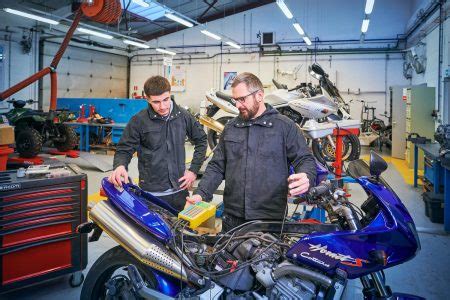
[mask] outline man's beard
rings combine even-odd
[[[255,98],[253,98],[253,102],[250,108],[243,108],[238,111],[240,111],[239,115],[242,120],[247,121],[254,118],[257,113],[259,109],[258,103],[257,102]]]

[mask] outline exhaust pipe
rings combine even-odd
[[[167,249],[130,219],[125,216],[113,206],[108,200],[97,203],[90,211],[90,218],[105,232],[129,252],[137,259],[144,264],[149,266],[154,269],[162,272],[174,277],[185,281],[189,281],[186,271],[186,267],[182,268],[179,258],[171,255]]]
[[[216,120],[212,118],[205,115],[203,115],[199,117],[199,123],[203,125],[210,129],[211,129],[220,134],[221,133],[223,132],[225,126]]]

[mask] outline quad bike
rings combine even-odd
[[[108,199],[95,204],[90,211],[91,222],[81,224],[77,231],[81,234],[94,233],[88,238],[92,242],[98,240],[103,231],[117,242],[118,246],[107,251],[94,262],[83,284],[80,299],[308,299],[344,299],[343,293],[350,280],[361,280],[363,297],[368,300],[395,299],[425,299],[417,296],[391,292],[384,270],[395,267],[415,257],[420,249],[420,243],[414,222],[401,200],[379,175],[387,168],[386,162],[372,151],[369,165],[360,159],[349,163],[349,173],[366,192],[367,199],[359,210],[351,203],[346,192],[331,182],[323,182],[304,195],[294,200],[294,204],[304,202],[325,209],[328,214],[328,223],[312,223],[285,221],[250,221],[218,235],[199,234],[183,220],[176,217],[178,212],[165,201],[131,184],[124,184],[123,188],[116,187],[105,178],[101,184]]]
[[[66,151],[74,149],[78,142],[78,138],[73,128],[61,123],[58,117],[58,111],[51,113],[46,113],[34,110],[29,108],[25,108],[25,105],[35,103],[33,100],[13,100],[7,101],[13,104],[13,109],[7,113],[5,115],[11,125],[15,126],[15,133],[16,149],[20,156],[27,158],[33,157],[40,153],[42,147],[45,143],[50,142],[60,151]]]

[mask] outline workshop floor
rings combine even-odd
[[[430,299],[450,299],[450,235],[443,234],[443,225],[431,223],[424,213],[424,204],[422,200],[420,188],[413,188],[411,184],[411,177],[412,171],[406,168],[404,161],[392,159],[386,156],[389,166],[383,176],[400,197],[414,218],[422,245],[422,249],[416,257],[410,261],[386,271],[387,282],[393,291],[414,294]],[[7,294],[0,296],[0,299],[26,299],[41,300],[63,299],[67,300],[79,298],[81,287],[71,288],[68,283],[68,276]],[[98,171],[81,159],[72,159],[66,158],[64,161],[77,163],[88,175],[88,181],[90,201],[99,201],[98,192],[101,179],[109,174]],[[89,254],[88,267],[82,272],[86,275],[94,261],[103,253],[117,244],[104,233],[98,242],[89,244]],[[349,281],[344,299],[362,299],[360,280]],[[363,191],[358,187],[350,186],[352,197],[355,204],[360,204],[365,200]],[[138,177],[137,168],[137,161],[134,157],[130,166],[130,175],[133,179]],[[112,163],[113,156],[96,155],[100,159]],[[187,154],[192,153],[192,146],[187,143]],[[222,196],[216,196],[215,200],[220,201]],[[363,154],[368,154],[367,149],[363,149]]]

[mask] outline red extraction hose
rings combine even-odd
[[[64,53],[83,14],[94,21],[107,24],[117,22],[122,12],[122,9],[120,4],[120,0],[94,0],[93,4],[83,3],[80,8],[76,11],[74,19],[59,49],[55,55],[52,62],[49,67],[47,67],[4,91],[0,93],[0,101],[2,101],[19,91],[50,73],[51,79],[51,90],[50,109],[51,111],[56,109],[57,90],[57,78],[56,69]]]

